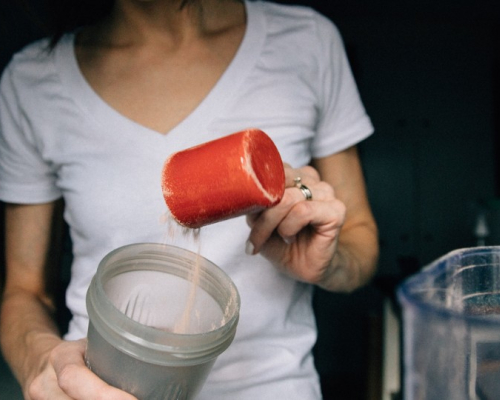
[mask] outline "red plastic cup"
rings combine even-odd
[[[258,212],[277,204],[282,198],[285,187],[285,177],[282,159],[274,143],[267,134],[258,129],[248,129],[172,154],[164,163],[161,182],[164,198],[172,216],[178,223],[186,227],[195,228],[249,213]]]

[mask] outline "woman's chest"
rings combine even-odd
[[[231,63],[237,50],[241,37],[238,36],[224,45],[220,40],[198,42],[178,48],[155,46],[129,50],[111,50],[98,57],[84,54],[84,50],[77,50],[77,59],[84,78],[97,95],[114,110],[136,123],[160,133],[167,133],[190,115],[215,87]]]

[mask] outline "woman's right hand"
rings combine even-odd
[[[84,358],[87,340],[83,339],[76,341],[63,341],[51,350],[44,368],[39,375],[32,380],[27,390],[28,400],[65,400],[69,399],[80,400],[137,400],[134,396],[111,386],[103,381],[86,366]]]

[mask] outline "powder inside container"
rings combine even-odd
[[[192,246],[198,249],[188,268],[184,268],[177,274],[142,267],[140,259],[129,271],[115,276],[105,282],[104,289],[111,302],[124,314],[130,318],[144,325],[179,334],[196,334],[211,331],[225,324],[227,314],[233,304],[228,304],[225,310],[221,310],[219,303],[200,286],[200,276],[202,269],[203,259],[200,255],[200,230],[182,227],[168,215],[164,215],[162,221],[166,227],[165,244],[175,241],[175,238],[180,236]]]

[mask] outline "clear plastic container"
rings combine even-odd
[[[404,400],[424,399],[429,400],[487,400],[500,398],[500,247],[476,247],[453,251],[432,263],[420,272],[409,278],[398,288],[397,295],[402,307],[403,318],[404,368]]]
[[[190,251],[168,245],[143,243],[121,247],[111,252],[102,260],[87,292],[87,309],[90,318],[86,362],[90,369],[107,382],[132,394],[140,400],[170,400],[193,399],[200,390],[215,360],[231,343],[235,334],[239,316],[240,299],[235,285],[221,269],[206,259]]]

